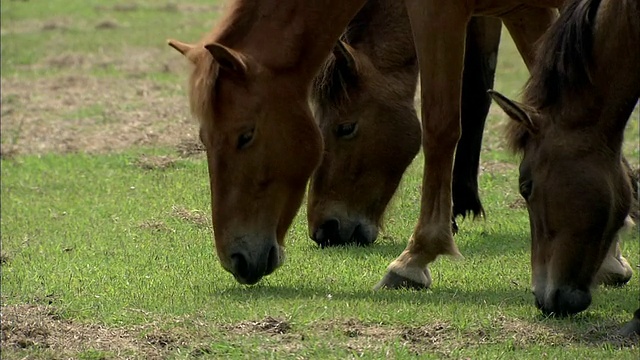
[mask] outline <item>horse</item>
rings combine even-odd
[[[385,210],[398,187],[403,174],[419,150],[421,142],[421,130],[414,103],[418,74],[418,66],[409,21],[404,4],[395,0],[369,0],[349,24],[313,83],[311,99],[314,105],[314,114],[322,132],[325,147],[320,167],[313,173],[308,192],[307,211],[309,236],[322,247],[348,244],[369,245],[376,240]],[[499,19],[476,17],[471,19],[467,32],[462,94],[462,135],[457,149],[453,173],[453,231],[457,230],[455,217],[471,214],[475,217],[485,215],[478,193],[478,170],[483,131],[491,100],[486,91],[493,86],[497,53],[501,34],[501,23]]]
[[[418,76],[415,49],[410,37],[410,27],[405,7],[394,0],[369,0],[349,25],[313,83],[312,94],[316,119],[322,132],[325,146],[322,162],[312,177],[308,193],[308,207],[307,212],[310,236],[320,247],[353,243],[364,245],[373,243],[381,226],[382,216],[406,169],[418,151],[420,140],[420,126],[414,108],[413,101]],[[456,151],[453,175],[453,217],[469,213],[485,215],[478,196],[477,175],[482,134],[491,99],[487,91],[492,87],[501,28],[499,19],[476,17],[471,19],[467,32],[462,94],[462,135]],[[596,283],[615,286],[625,284],[630,280],[633,272],[628,262],[621,254],[617,241],[611,248],[596,277]],[[631,179],[634,175],[625,159],[626,169]]]
[[[169,39],[168,44],[194,63],[189,82],[189,100],[191,111],[200,122],[200,137],[206,149],[211,193],[212,219],[215,248],[222,267],[228,271],[242,284],[254,284],[280,266],[284,260],[284,237],[302,202],[308,181],[320,162],[323,151],[322,134],[314,120],[308,100],[312,81],[349,22],[364,5],[366,0],[263,0],[259,1],[235,0],[219,24],[195,45]],[[406,0],[421,76],[422,146],[425,156],[420,216],[406,249],[389,265],[387,273],[375,288],[430,287],[431,279],[427,265],[442,254],[459,255],[452,233],[452,177],[454,153],[460,136],[460,104],[463,61],[467,23],[475,15],[499,17],[510,33],[527,64],[531,63],[536,42],[557,16],[556,9],[564,0],[453,0],[444,2],[435,0]]]
[[[565,315],[578,313],[588,308],[592,300],[591,291],[596,272],[626,221],[631,206],[632,190],[622,153],[624,129],[640,96],[640,0],[572,0],[562,12],[559,19],[542,38],[531,76],[524,90],[522,104],[511,100],[494,91],[492,97],[511,119],[507,131],[510,147],[522,156],[519,171],[519,190],[527,203],[531,232],[532,285],[537,307],[545,314]],[[624,334],[640,333],[640,308],[630,323],[622,329]]]

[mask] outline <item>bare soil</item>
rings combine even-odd
[[[294,353],[307,347],[309,338],[326,339],[328,346],[345,349],[360,354],[370,351],[380,351],[394,343],[399,344],[417,355],[425,353],[436,354],[446,357],[461,349],[483,345],[509,342],[515,349],[532,345],[551,345],[577,343],[595,346],[612,346],[618,348],[637,348],[637,339],[622,338],[616,335],[602,335],[616,333],[617,327],[597,328],[577,336],[548,322],[529,322],[503,317],[492,319],[490,323],[471,329],[461,330],[446,321],[437,321],[417,327],[404,327],[364,323],[355,319],[316,322],[303,327],[293,324],[286,319],[270,317],[255,321],[244,321],[233,324],[210,325],[198,320],[189,322],[190,326],[184,326],[185,321],[180,319],[165,322],[153,321],[143,325],[123,327],[110,327],[99,324],[82,323],[62,318],[54,305],[2,305],[1,315],[2,319],[1,336],[3,357],[25,351],[43,351],[55,358],[75,357],[85,352],[99,352],[109,354],[108,358],[133,358],[156,359],[165,358],[178,351],[190,353],[194,357],[209,354],[213,351],[207,344],[219,341],[211,338],[212,331],[230,342],[249,337],[259,339],[263,350],[279,353]]]
[[[44,78],[27,82],[15,79],[2,79],[1,109],[2,155],[80,152],[98,153],[122,150],[135,146],[171,146],[198,150],[197,123],[189,116],[186,98],[182,96],[165,96],[160,86],[149,81],[138,79],[123,80],[70,75],[53,78]],[[61,61],[82,63],[88,60],[71,55]],[[184,153],[196,153],[192,150]]]

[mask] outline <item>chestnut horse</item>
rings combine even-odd
[[[308,102],[311,83],[348,23],[364,5],[365,0],[236,0],[220,24],[195,45],[170,40],[169,44],[188,58],[194,65],[190,79],[189,94],[192,113],[199,119],[201,139],[206,148],[211,189],[212,219],[216,251],[223,267],[241,283],[253,284],[274,271],[284,260],[284,237],[303,199],[307,183],[321,159],[323,146],[320,130],[314,120]],[[532,64],[534,44],[556,17],[556,8],[563,0],[406,0],[421,75],[422,111],[422,144],[425,156],[421,209],[417,225],[405,251],[389,266],[387,274],[376,287],[429,287],[431,280],[427,265],[442,254],[459,255],[452,233],[452,178],[454,154],[461,131],[460,118],[463,59],[467,24],[473,15],[500,17],[512,36],[526,63]]]
[[[541,41],[538,58],[524,92],[522,105],[495,93],[491,95],[514,121],[510,122],[508,132],[512,148],[522,155],[520,170],[520,191],[527,204],[530,220],[532,244],[531,256],[533,289],[537,305],[544,313],[569,314],[584,311],[591,303],[591,288],[597,271],[629,214],[632,192],[622,153],[624,129],[640,96],[640,0],[572,0]],[[625,333],[640,333],[640,311],[636,311],[635,318],[625,329]]]
[[[409,21],[404,3],[394,0],[369,0],[347,27],[338,44],[314,81],[312,92],[315,116],[323,135],[325,149],[321,164],[312,177],[308,195],[308,212],[309,236],[322,247],[353,243],[365,245],[375,242],[387,206],[398,186],[404,172],[419,150],[421,142],[420,123],[415,111],[414,99],[418,76],[418,66]],[[471,214],[475,217],[484,214],[478,193],[478,173],[480,149],[485,121],[491,101],[486,91],[492,87],[502,24],[499,19],[476,17],[471,19],[467,32],[462,94],[462,135],[457,149],[453,174],[453,226],[456,231],[455,216]]]

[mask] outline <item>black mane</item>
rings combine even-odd
[[[589,72],[591,66],[593,45],[594,39],[593,35],[595,19],[601,0],[573,0],[566,5],[559,16],[540,41],[535,64],[532,70],[531,77],[525,89],[525,102],[539,109],[562,103],[562,98],[568,94],[576,94],[592,83]]]

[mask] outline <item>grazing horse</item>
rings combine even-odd
[[[302,201],[308,181],[321,160],[323,144],[319,127],[315,122],[308,102],[311,83],[348,23],[365,4],[366,0],[235,0],[220,24],[194,45],[172,40],[168,43],[194,64],[189,86],[191,112],[200,120],[200,137],[206,149],[211,190],[212,218],[216,250],[222,266],[242,284],[253,284],[274,271],[284,260],[284,237]],[[556,17],[556,8],[563,0],[406,0],[421,75],[422,121],[422,144],[425,156],[421,209],[417,225],[405,251],[389,266],[387,274],[377,287],[429,287],[431,280],[427,265],[442,254],[459,255],[452,233],[452,178],[454,154],[461,131],[460,118],[463,59],[467,24],[473,15],[500,17],[512,36],[526,63],[531,64],[535,43]]]
[[[348,25],[340,41],[314,81],[312,92],[316,118],[322,131],[325,147],[322,162],[312,177],[308,195],[308,216],[310,237],[322,247],[352,243],[363,245],[372,243],[376,238],[383,214],[407,167],[419,149],[420,139],[420,125],[414,110],[414,94],[418,75],[414,45],[410,38],[410,26],[404,5],[394,0],[370,0]],[[495,72],[495,63],[500,37],[501,24],[499,19],[473,17],[468,25],[462,91],[462,134],[457,148],[453,176],[453,216],[470,214],[481,215],[483,210],[478,196],[477,175],[483,127],[491,100],[486,92],[492,85]],[[627,283],[632,275],[632,270],[616,242],[611,248],[596,277],[596,283],[619,285]],[[631,169],[625,160],[628,176],[633,177]]]
[[[307,213],[310,237],[322,247],[354,243],[364,246],[373,243],[376,239],[386,207],[397,189],[403,174],[419,150],[421,142],[421,127],[415,111],[414,99],[418,76],[418,65],[405,4],[396,0],[369,0],[348,26],[334,50],[313,82],[312,95],[316,119],[323,135],[325,149],[321,164],[312,177],[309,189]],[[457,216],[471,214],[475,216],[484,214],[478,193],[478,173],[480,149],[485,121],[491,101],[486,91],[492,87],[502,24],[499,19],[476,17],[470,21],[467,33],[462,95],[462,135],[457,149],[453,175],[453,225]]]
[[[546,314],[573,314],[585,310],[591,303],[591,288],[597,271],[629,214],[632,191],[622,153],[624,129],[640,95],[640,0],[572,0],[563,11],[559,19],[542,39],[537,60],[524,92],[522,105],[497,93],[492,94],[494,99],[514,121],[509,122],[508,131],[511,147],[522,155],[519,182],[520,193],[526,201],[529,213],[532,243],[531,256],[533,290],[537,306]],[[624,328],[625,333],[640,333],[640,310],[635,312],[635,319]]]

